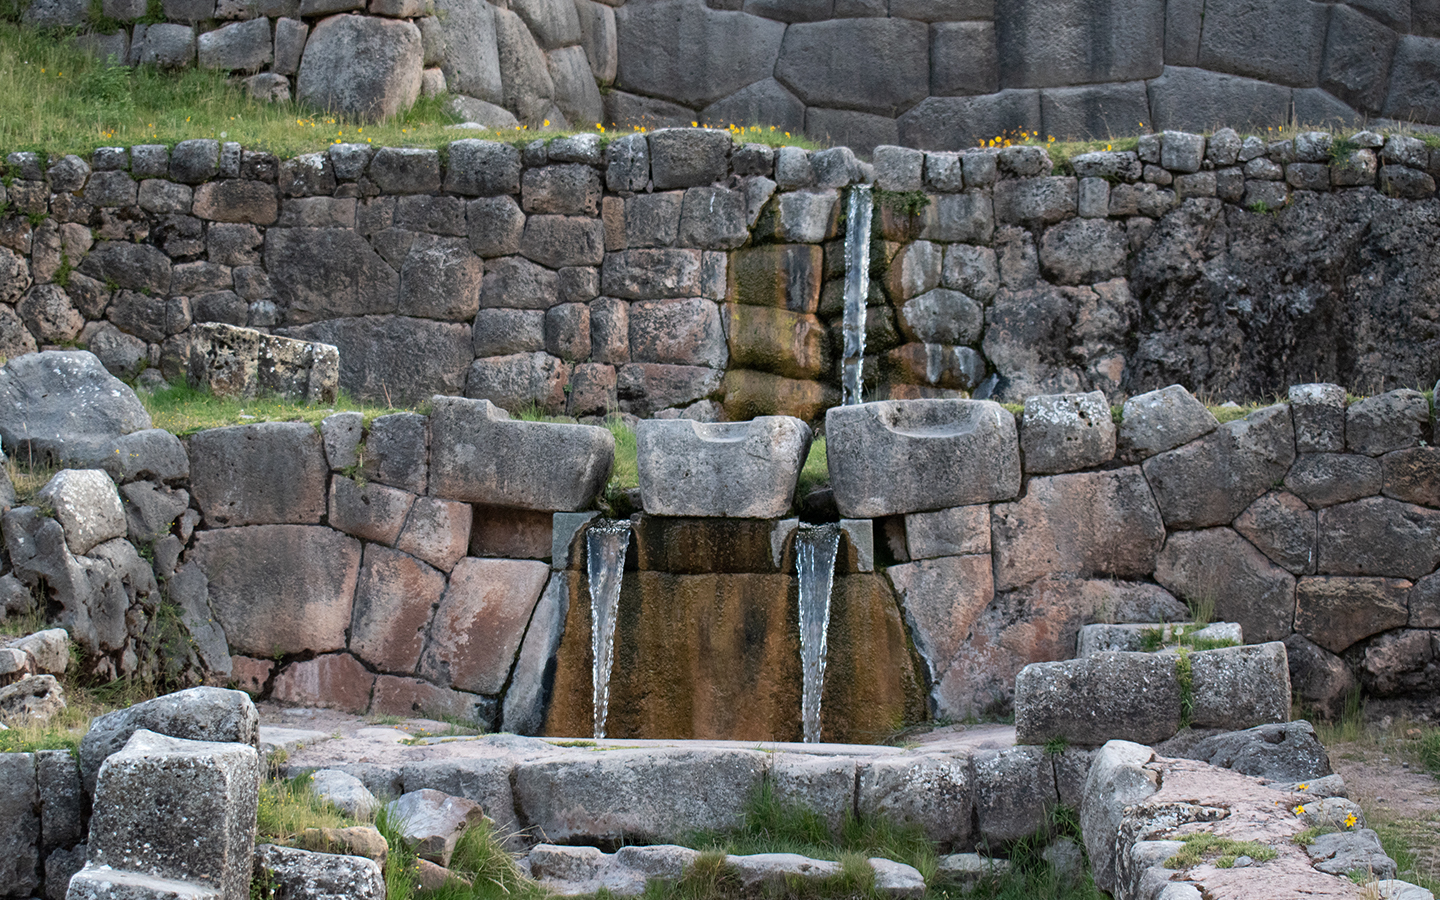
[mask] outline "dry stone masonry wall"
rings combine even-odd
[[[1142,137],[1136,151],[1085,153],[1058,168],[1039,146],[943,153],[882,146],[866,164],[844,147],[815,152],[735,143],[723,130],[669,129],[608,140],[592,135],[519,145],[459,139],[443,151],[344,145],[286,160],[212,140],[97,150],[89,160],[10,153],[0,221],[0,353],[10,358],[43,347],[87,345],[117,376],[203,380],[225,323],[339,348],[339,387],[361,398],[412,404],[439,392],[581,417],[611,412],[739,419],[780,412],[814,422],[838,398],[844,257],[842,196],[851,184],[874,183],[876,206],[867,328],[867,398],[988,396],[1018,402],[1033,394],[1100,389],[1110,402],[1173,383],[1224,397],[1270,397],[1296,383],[1325,380],[1365,393],[1431,384],[1440,376],[1440,335],[1426,324],[1437,301],[1440,151],[1409,135],[1303,133],[1290,140],[1170,132]],[[286,344],[298,367],[332,365],[326,352]],[[233,375],[263,388],[266,375]]]
[[[82,37],[96,52],[132,63],[200,66],[241,73],[252,95],[273,100],[291,97],[366,117],[390,116],[425,94],[449,90],[460,115],[489,127],[557,125],[765,125],[866,151],[885,143],[944,150],[1024,129],[1071,139],[1134,133],[1138,128],[1205,129],[1224,123],[1261,128],[1290,122],[1350,126],[1367,117],[1440,124],[1440,98],[1433,73],[1440,62],[1440,13],[1423,0],[1340,4],[1295,0],[1091,0],[1079,3],[1056,0],[659,0],[508,0],[236,0],[164,0],[158,22],[141,0],[104,0],[105,27]],[[36,26],[84,26],[90,6],[85,0],[30,0],[23,19]]]
[[[830,739],[862,739],[904,717],[961,717],[1008,709],[1025,665],[1075,657],[1080,626],[1097,621],[1150,623],[1183,620],[1187,602],[1208,605],[1258,647],[1216,652],[1214,676],[1197,671],[1196,684],[1244,685],[1263,675],[1280,692],[1231,701],[1226,687],[1196,705],[1195,724],[1236,728],[1284,718],[1285,671],[1302,702],[1334,715],[1357,684],[1373,697],[1431,699],[1440,687],[1439,458],[1426,396],[1403,389],[1351,404],[1335,385],[1300,385],[1281,403],[1223,424],[1179,386],[1131,398],[1117,427],[1099,393],[1031,397],[1019,419],[992,401],[892,401],[832,409],[826,417],[831,487],[842,528],[824,722]],[[436,396],[431,414],[335,415],[320,424],[266,423],[205,430],[182,442],[149,426],[143,410],[126,420],[95,415],[130,393],[83,351],[23,356],[0,371],[6,395],[0,435],[16,454],[43,453],[68,466],[42,493],[44,506],[15,506],[2,519],[10,570],[1,577],[7,607],[23,613],[38,596],[84,651],[88,672],[227,682],[280,701],[378,713],[445,712],[524,733],[584,733],[590,723],[589,602],[582,534],[593,521],[615,452],[610,432],[592,426],[514,421],[487,401]],[[804,424],[766,419],[744,425],[643,428],[640,502],[622,597],[610,729],[615,736],[793,738],[799,734],[799,667],[792,602],[796,520],[783,518],[793,497]],[[702,450],[718,461],[691,475],[670,459]],[[725,518],[735,493],[754,497],[753,518]],[[700,695],[765,697],[764,703],[692,705]],[[769,458],[748,468],[723,458]]]

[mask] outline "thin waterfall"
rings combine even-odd
[[[816,526],[801,525],[796,534],[796,564],[799,598],[800,645],[803,683],[802,702],[803,740],[809,744],[821,741],[821,706],[827,653],[828,633],[835,562],[839,546],[840,530],[836,523]]]
[[[869,290],[869,261],[872,208],[871,185],[857,184],[849,189],[845,246],[846,271],[843,299],[843,320],[842,401],[844,405],[862,404],[863,362],[866,327],[866,307]]]
[[[604,738],[606,725],[617,613],[631,528],[629,520],[597,520],[586,531],[587,571],[591,602],[593,713],[594,738]]]

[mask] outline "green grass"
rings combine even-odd
[[[1200,833],[1183,836],[1184,848],[1165,861],[1164,866],[1171,869],[1185,869],[1196,865],[1208,858],[1214,858],[1217,868],[1230,868],[1239,856],[1248,856],[1259,863],[1276,858],[1277,853],[1273,848],[1254,842],[1243,842],[1207,833]]]
[[[812,440],[808,454],[799,476],[796,494],[802,498],[810,491],[829,482],[826,440],[823,435]]]
[[[308,773],[290,779],[266,781],[261,785],[257,810],[257,830],[262,839],[281,844],[292,844],[306,828],[343,828],[363,823],[346,815],[334,806],[316,796]]]
[[[359,403],[342,393],[335,403],[327,405],[314,405],[272,397],[245,399],[217,397],[206,389],[197,389],[184,384],[176,384],[150,393],[140,392],[138,395],[152,418],[153,426],[183,436],[207,429],[231,425],[273,421],[302,421],[315,425],[328,416],[344,411],[358,411],[365,415],[367,421],[387,413],[413,410]]]

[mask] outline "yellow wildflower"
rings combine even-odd
[[[1305,806],[1302,804],[1296,806],[1294,811],[1296,815],[1303,815],[1305,811]]]
[[[1349,813],[1344,821],[1344,823],[1346,828],[1353,828],[1358,821],[1356,815],[1353,813]]]
[[[1296,785],[1297,790],[1304,791],[1308,790],[1308,783],[1300,783]]]

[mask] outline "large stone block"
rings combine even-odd
[[[36,502],[50,508],[64,530],[66,544],[74,555],[84,555],[101,543],[126,534],[125,512],[114,484],[105,472],[94,469],[75,470],[65,469],[53,476],[36,496]]]
[[[1167,66],[1161,76],[1149,82],[1152,121],[1146,124],[1157,129],[1204,131],[1214,127],[1215,123],[1224,122],[1237,129],[1258,129],[1288,121],[1291,90],[1280,85],[1201,69]]]
[[[88,845],[88,864],[199,883],[216,889],[223,900],[244,900],[249,897],[260,772],[258,753],[251,745],[184,740],[140,729],[131,736],[124,749],[108,758],[98,773]]]
[[[1406,35],[1400,38],[1391,70],[1389,90],[1384,109],[1384,115],[1408,120],[1412,119],[1432,124],[1440,120],[1440,92],[1436,86],[1435,73],[1440,64],[1440,30],[1432,26],[1429,37]]]
[[[967,847],[972,836],[972,807],[974,792],[968,760],[948,754],[926,754],[915,756],[905,754],[894,757],[878,757],[859,769],[856,801],[857,815],[880,817],[921,828],[929,839],[945,847]]]
[[[1382,457],[1383,493],[1387,496],[1403,501],[1431,507],[1440,507],[1440,449],[1426,446],[1407,449],[1388,454]]]
[[[1210,70],[1251,77],[1294,87],[1310,87],[1318,83],[1329,13],[1327,5],[1304,0],[1220,0],[1205,7],[1205,25],[1200,44],[1198,65]],[[1275,40],[1277,27],[1285,29],[1287,40]]]
[[[1145,82],[1134,81],[1117,84],[1092,85],[1048,88],[1040,92],[1041,111],[1045,133],[1060,139],[1107,139],[1112,135],[1137,128],[1139,123],[1148,121],[1151,114]]]
[[[906,145],[931,150],[952,150],[957,147],[975,146],[1000,134],[1025,129],[1038,129],[1041,124],[1040,94],[1038,90],[1023,89],[1002,91],[975,97],[928,97],[898,118],[900,141]]]
[[[1374,497],[1322,509],[1318,515],[1318,573],[1323,574],[1387,576],[1415,580],[1433,571],[1440,562],[1440,512],[1383,497]]]
[[[7,825],[0,840],[0,886],[9,896],[28,896],[40,886],[41,860],[39,855],[42,835],[35,755],[28,753],[0,753],[0,814],[4,815]]]
[[[401,267],[397,310],[403,315],[451,321],[467,321],[478,312],[483,273],[482,262],[465,239],[419,234],[412,243]]]
[[[185,375],[193,386],[206,387],[217,396],[249,399],[259,395],[284,397],[310,403],[334,403],[339,387],[339,353],[337,348],[323,343],[297,340],[221,323],[201,323],[191,329]]]
[[[622,89],[702,107],[772,75],[785,29],[783,23],[738,12],[711,9],[699,0],[665,0],[661,2],[622,6],[615,12],[618,43],[616,85]]]
[[[1325,748],[1320,743],[1310,722],[1300,721],[1270,724],[1214,735],[1199,742],[1185,756],[1248,775],[1280,782],[1307,782],[1330,776],[1332,770]]]
[[[629,341],[630,355],[633,361],[723,368],[729,358],[718,306],[714,302],[700,298],[635,302],[629,310]]]
[[[585,266],[599,265],[604,258],[603,224],[600,220],[581,216],[533,215],[527,219],[520,243],[520,251],[523,256],[548,267]]]
[[[445,590],[445,578],[441,573],[408,554],[370,544],[365,550],[356,590],[349,645],[353,653],[382,671],[409,673],[414,671],[419,660],[431,611]]]
[[[340,387],[356,398],[388,404],[417,404],[435,393],[458,394],[464,388],[466,368],[474,358],[470,325],[399,316],[365,316],[352,318],[338,318],[286,330],[287,335],[334,346],[340,351]]]
[[[1286,474],[1295,458],[1293,429],[1289,408],[1283,404],[1259,410],[1242,419],[1222,425],[1212,433],[1183,447],[1154,456],[1142,465],[1168,528],[1198,528],[1228,524]]]
[[[992,93],[999,90],[999,80],[995,24],[990,21],[961,22],[939,21],[932,26],[930,34],[930,93],[935,96],[961,96]]]
[[[1370,397],[1356,403],[1347,409],[1345,432],[1346,448],[1349,452],[1375,456],[1420,445],[1426,435],[1429,422],[1428,402],[1421,392],[1411,389],[1401,389]]]
[[[1283,643],[1271,642],[1262,644],[1202,651],[1191,654],[1193,708],[1189,722],[1193,727],[1235,730],[1288,721],[1292,698],[1286,649]]]
[[[947,678],[980,616],[994,597],[991,561],[988,554],[970,554],[915,562],[891,567],[888,573],[900,597],[902,610],[917,651],[927,668],[931,686],[931,707],[936,714],[962,717],[973,712],[968,685],[950,683],[963,679],[963,672],[957,672],[958,678]]]
[[[361,856],[309,851],[267,844],[256,848],[254,863],[256,870],[271,873],[273,890],[279,896],[312,898],[316,900],[385,900],[385,882],[381,867],[376,861]]]
[[[1295,630],[1314,643],[1334,653],[1341,653],[1359,641],[1384,631],[1405,626],[1409,619],[1407,604],[1412,584],[1404,579],[1363,577],[1326,577],[1301,577],[1296,589]]]
[[[1285,477],[1285,487],[1313,508],[1320,508],[1372,496],[1380,492],[1383,481],[1381,461],[1371,457],[1354,454],[1332,453],[1318,453],[1299,456]]]
[[[1053,573],[1080,576],[1107,575],[1123,578],[1143,578],[1151,572],[1165,539],[1165,529],[1149,488],[1137,466],[1105,472],[1058,475],[1030,479],[1024,499],[997,505],[992,510],[996,589],[1006,591]]]
[[[1045,474],[1072,471],[1102,464],[1114,458],[1116,443],[1116,427],[1104,395],[1097,391],[1084,394],[1042,395],[1026,399],[1021,428],[1021,442],[1025,471],[1030,474]]]
[[[996,25],[1001,86],[1007,88],[1057,87],[1100,82],[1125,82],[1155,77],[1161,73],[1164,60],[1165,3],[1161,0],[1089,0],[1083,3],[1062,3],[1049,0],[997,0]]]
[[[806,112],[803,102],[772,77],[742,88],[734,93],[706,106],[700,114],[700,121],[704,124],[718,127],[742,123],[766,123],[793,133],[803,133]]]
[[[1399,38],[1395,32],[1357,10],[1345,5],[1333,8],[1325,45],[1321,86],[1347,103],[1364,110],[1377,112],[1384,106],[1392,62]]]
[[[511,420],[506,413],[484,400],[468,400],[455,397],[436,397],[431,418],[432,447],[430,493],[439,498],[548,511],[587,509],[608,478],[614,455],[614,439],[604,428]],[[536,460],[554,460],[552,466],[536,466]]]
[[[792,244],[788,245],[767,245],[743,249],[733,253],[727,271],[727,299],[742,304],[779,307],[800,313],[813,313],[818,309],[824,272],[822,248],[815,245]]]
[[[1130,740],[1150,744],[1172,736],[1180,729],[1181,693],[1174,655],[1107,652],[1062,662],[1036,663],[1025,667],[1017,677],[1015,691],[1016,738],[1019,743],[1038,744],[1061,736],[1073,745],[1097,746],[1112,740]]]
[[[781,518],[790,511],[798,476],[808,453],[811,431],[802,421],[785,417],[762,417],[749,422],[704,424],[687,420],[642,420],[637,429],[641,498],[646,512],[652,515],[685,516],[721,516],[768,519]]]
[[[269,20],[257,17],[248,21],[225,25],[215,30],[201,34],[197,42],[199,67],[252,72],[257,71],[270,63],[272,58],[272,43]]]
[[[442,40],[443,46],[439,62],[449,91],[491,103],[501,103],[503,95],[494,16],[491,5],[480,0],[435,0],[434,26]],[[452,143],[451,167],[458,162]]]
[[[854,518],[874,517],[1008,499],[1019,493],[1020,474],[1015,419],[994,402],[957,400],[919,400],[915,401],[886,401],[832,409],[826,414],[827,454],[836,501],[843,516]]]
[[[1000,843],[1020,840],[1036,833],[1048,819],[1056,797],[1056,764],[1042,747],[1018,746],[1000,750],[987,750],[976,753],[972,758],[975,800],[975,816],[981,841]]]
[[[639,249],[606,253],[601,270],[602,291],[607,295],[622,299],[642,300],[695,297],[700,296],[701,251],[689,249]]]
[[[271,698],[283,704],[336,709],[350,713],[362,713],[369,709],[376,676],[349,653],[332,653],[292,662],[280,668],[274,678],[271,690]]]
[[[1228,527],[1170,534],[1156,562],[1154,579],[1184,601],[1213,604],[1215,617],[1220,620],[1238,622],[1249,641],[1281,640],[1289,633],[1294,610],[1295,578],[1272,562]]]
[[[266,231],[264,254],[265,268],[287,323],[297,325],[340,317],[393,313],[396,307],[399,285],[399,274],[354,230],[331,228],[271,228]]]
[[[737,367],[762,370],[793,378],[818,378],[831,369],[831,338],[817,317],[769,307],[727,304],[721,312],[730,352],[730,365]]]
[[[737,827],[743,820],[745,804],[763,781],[768,764],[766,754],[751,750],[659,750],[621,750],[562,759],[529,761],[516,766],[513,777],[515,801],[525,820],[537,827],[552,841],[628,840],[645,843],[676,841],[698,829],[723,830]]]
[[[1283,491],[1272,491],[1258,499],[1237,518],[1234,524],[1235,529],[1273,561],[1294,574],[1313,573],[1317,559],[1316,532],[1316,515],[1304,502],[1294,495]]]
[[[893,116],[929,93],[929,34],[925,24],[898,18],[853,18],[792,25],[786,29],[774,76],[793,91],[808,105],[856,109],[870,113]]]
[[[360,541],[319,526],[264,525],[197,532],[189,558],[196,561],[209,580],[209,599],[216,618],[223,625],[232,651],[262,659],[287,654],[344,649],[361,557]]]
[[[1092,865],[1095,884],[1103,890],[1114,891],[1116,882],[1117,835],[1125,820],[1125,809],[1156,793],[1160,786],[1160,773],[1147,767],[1156,755],[1148,746],[1116,739],[1097,750],[1086,778],[1079,810],[1087,853]]]
[[[370,121],[390,118],[411,107],[419,95],[423,55],[419,28],[407,21],[368,16],[344,15],[325,19],[316,24],[308,40],[296,80],[297,100]]]
[[[452,571],[449,585],[437,608],[432,636],[421,658],[419,671],[427,678],[466,691],[498,695],[505,684],[536,603],[550,573],[549,565],[536,561],[465,558]]]
[[[193,436],[190,443],[192,492],[210,527],[280,524],[318,524],[324,515],[327,468],[319,433],[309,424],[275,422],[210,429]]]
[[[1074,218],[1047,228],[1039,241],[1039,261],[1043,274],[1054,283],[1073,285],[1090,284],[1121,276],[1125,273],[1130,244],[1125,229],[1118,223],[1102,218]]]

